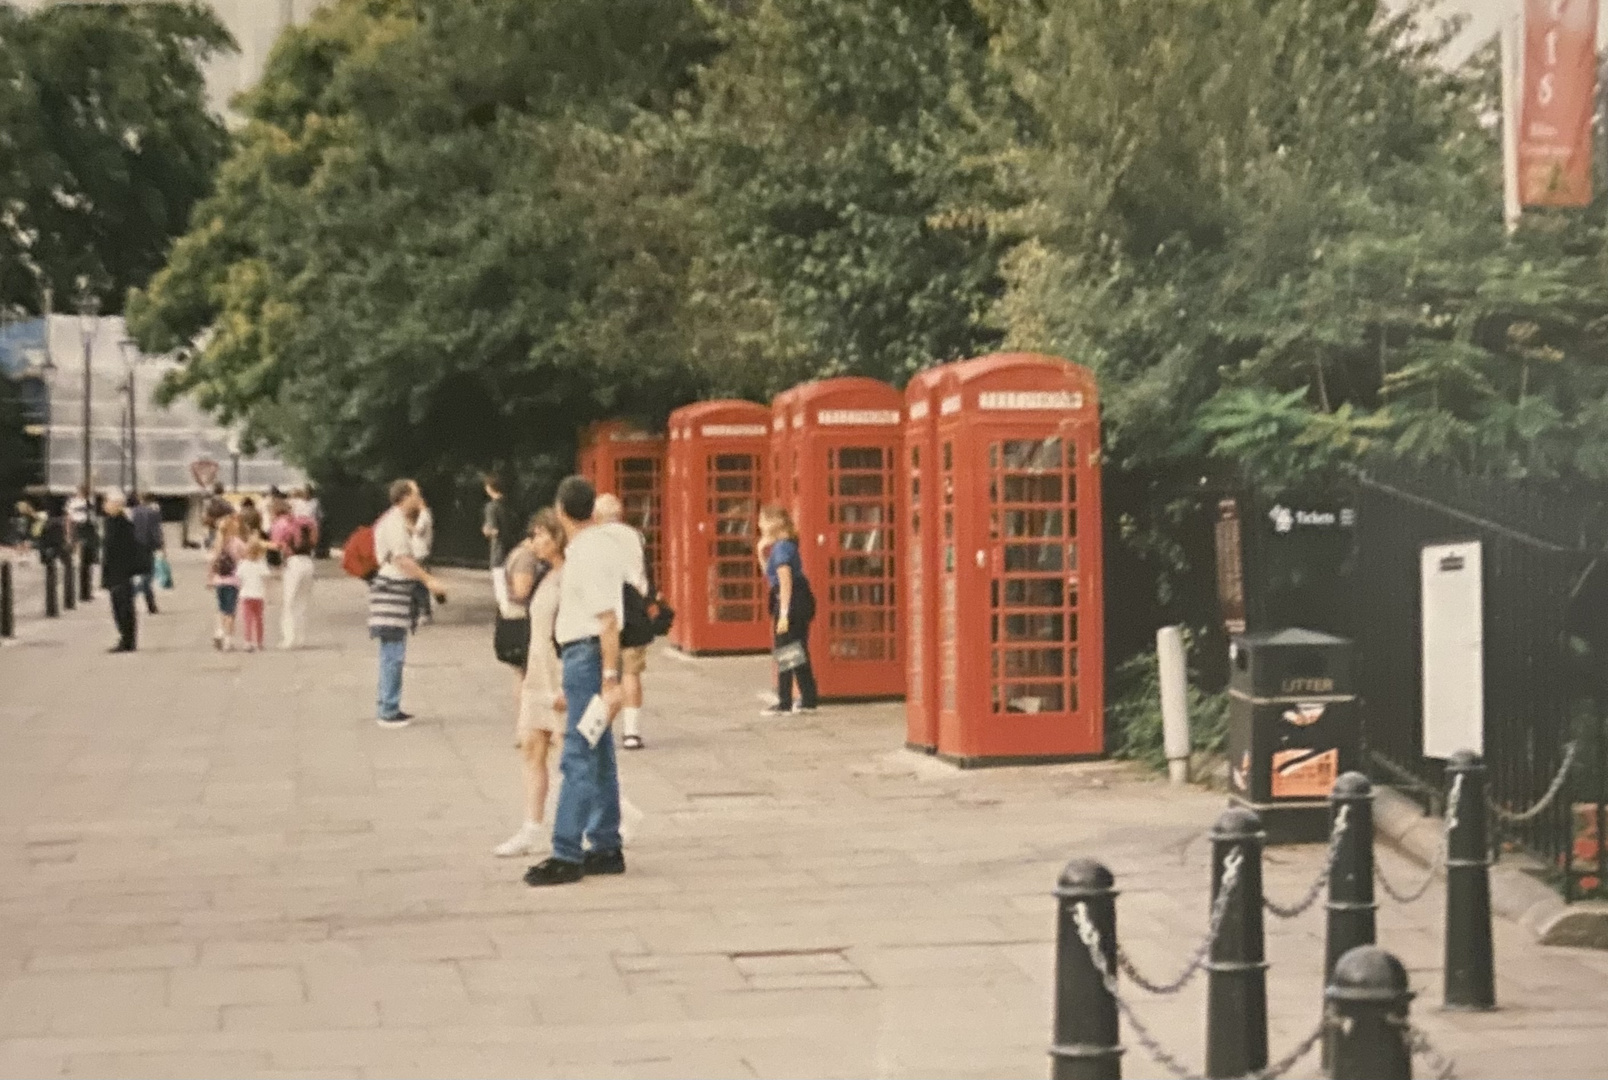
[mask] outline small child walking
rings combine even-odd
[[[260,536],[250,539],[238,569],[244,642],[248,653],[264,648],[264,612],[268,582],[271,571],[265,557],[265,546]]]

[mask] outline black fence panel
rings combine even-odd
[[[1544,797],[1564,763],[1569,743],[1577,743],[1576,759],[1563,790],[1548,809],[1525,821],[1496,821],[1496,836],[1526,849],[1559,872],[1566,895],[1602,887],[1608,864],[1600,822],[1608,795],[1602,703],[1608,702],[1608,534],[1602,497],[1546,493],[1521,484],[1468,477],[1396,473],[1366,477],[1358,485],[1352,623],[1365,708],[1364,732],[1371,758],[1385,775],[1434,803],[1442,789],[1441,761],[1423,757],[1420,552],[1427,544],[1479,540],[1484,564],[1484,745],[1493,802],[1511,811],[1525,810]]]

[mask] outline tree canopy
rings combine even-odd
[[[228,32],[205,4],[188,1],[111,8],[89,5],[47,7],[29,15],[0,1],[0,311],[41,312],[47,289],[64,309],[91,298],[103,311],[118,312],[129,289],[143,285],[165,263],[171,241],[188,226],[191,208],[207,191],[228,149],[227,132],[208,108],[201,66],[209,56],[234,47]]]

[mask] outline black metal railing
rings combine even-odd
[[[1566,899],[1608,885],[1608,840],[1601,825],[1608,808],[1608,737],[1603,720],[1608,691],[1608,493],[1556,493],[1508,480],[1395,472],[1368,476],[1359,483],[1352,619],[1364,707],[1364,738],[1379,778],[1413,790],[1432,803],[1443,786],[1441,761],[1423,757],[1419,559],[1425,544],[1462,540],[1481,540],[1484,566],[1484,747],[1493,804],[1512,811],[1526,810],[1546,795],[1574,743],[1576,751],[1559,796],[1533,817],[1501,821],[1495,841],[1525,848],[1557,871]]]

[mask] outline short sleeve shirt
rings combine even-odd
[[[555,639],[562,645],[600,635],[599,616],[612,611],[618,622],[623,625],[623,588],[625,577],[619,546],[601,527],[591,526],[576,534],[567,546],[555,627]]]
[[[407,576],[393,565],[393,559],[412,555],[412,534],[404,514],[398,508],[392,507],[374,524],[375,557],[380,566],[379,575],[394,579],[403,579]]]
[[[790,569],[795,583],[803,578],[803,568],[797,543],[794,539],[784,538],[775,542],[768,552],[765,569],[765,573],[768,584],[773,589],[779,589],[779,578],[778,571],[780,567],[786,566]]]
[[[617,546],[624,580],[637,588],[640,593],[646,595],[648,588],[645,563],[645,545],[642,535],[634,528],[621,522],[609,522],[594,527],[606,535]]]

